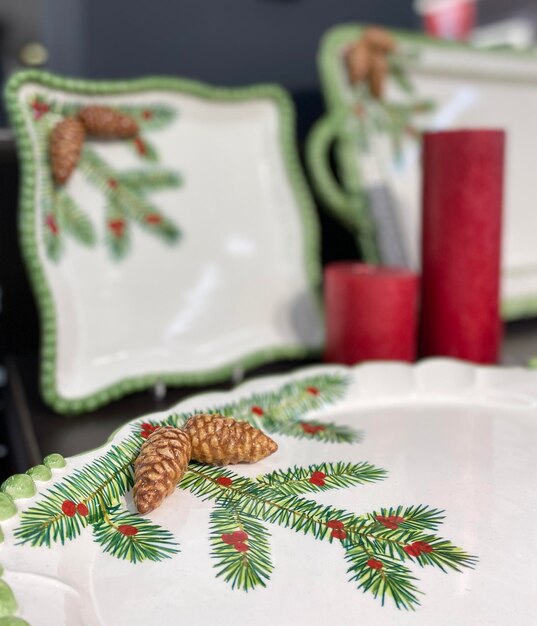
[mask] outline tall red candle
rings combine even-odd
[[[499,311],[500,287],[500,252],[502,217],[504,132],[496,130],[462,130],[430,133],[425,134],[423,144],[422,304],[420,339],[421,354],[425,356],[440,355],[456,357],[480,363],[496,363],[499,356],[502,329]]]
[[[402,269],[372,266],[353,262],[339,262],[328,265],[325,270],[324,298],[325,302],[326,342],[325,361],[352,364],[367,360],[393,360],[414,361],[416,354],[416,341],[418,286],[418,277],[412,272]]]

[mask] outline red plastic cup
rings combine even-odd
[[[414,5],[417,13],[421,15],[425,32],[429,35],[438,38],[450,40],[465,40],[469,38],[473,31],[476,20],[476,0],[417,0]]]
[[[374,266],[353,262],[337,262],[326,266],[324,274],[324,289],[326,338],[325,361],[335,363],[351,364],[371,360],[395,360],[413,362],[416,357],[416,343],[419,279],[416,274],[404,269]]]

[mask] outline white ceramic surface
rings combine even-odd
[[[384,606],[368,592],[362,593],[350,579],[340,540],[320,540],[277,524],[268,524],[273,570],[265,585],[244,592],[217,578],[208,525],[214,504],[180,488],[147,518],[171,531],[181,551],[160,562],[131,563],[102,552],[88,527],[65,545],[55,542],[51,549],[17,544],[14,537],[23,515],[47,496],[47,490],[134,433],[137,426],[125,425],[105,447],[67,460],[66,468],[54,471],[52,482],[40,483],[38,496],[17,501],[19,515],[1,524],[6,539],[0,550],[4,580],[11,586],[20,604],[19,614],[33,626],[133,626],[145,624],[300,625],[353,624],[443,626],[485,624],[489,626],[528,626],[537,622],[537,524],[535,520],[537,472],[534,459],[537,442],[537,372],[476,367],[452,361],[432,360],[415,366],[378,363],[353,368],[315,367],[287,376],[253,380],[229,394],[200,395],[173,408],[178,412],[198,410],[243,399],[245,403],[260,401],[256,394],[278,389],[286,383],[310,385],[311,377],[316,375],[319,387],[308,392],[323,395],[322,377],[335,376],[349,379],[344,394],[301,418],[350,426],[361,431],[362,439],[353,443],[324,443],[312,435],[310,440],[273,434],[280,447],[276,454],[255,465],[230,468],[238,475],[252,478],[278,469],[339,461],[356,463],[366,461],[387,471],[384,480],[307,494],[306,498],[361,514],[392,506],[426,505],[444,511],[445,518],[437,533],[477,558],[474,569],[464,567],[458,572],[420,566],[410,557],[407,564],[421,593],[415,611],[400,610],[387,598]],[[165,419],[168,413],[144,417],[135,423]],[[130,493],[126,498],[127,509],[134,511]]]
[[[179,187],[151,192],[151,200],[181,231],[181,239],[171,246],[134,225],[128,253],[121,260],[112,260],[102,241],[105,236],[105,198],[77,168],[65,188],[96,226],[98,244],[87,248],[70,238],[59,262],[48,258],[40,232],[45,227],[41,210],[35,212],[38,252],[52,296],[56,322],[56,392],[68,401],[90,396],[123,380],[152,375],[197,377],[230,366],[254,355],[317,349],[323,341],[320,311],[307,269],[308,246],[302,212],[284,156],[281,110],[271,97],[247,97],[242,101],[211,100],[170,90],[115,95],[83,96],[29,83],[20,88],[19,97],[33,146],[39,180],[39,160],[34,113],[28,105],[38,94],[62,103],[83,101],[111,106],[168,106],[177,113],[169,127],[145,131],[144,136],[158,150],[160,166],[177,173],[183,181]],[[140,167],[140,160],[127,141],[103,142],[89,138],[87,145],[119,171]],[[37,184],[35,200],[39,207],[41,189]]]
[[[537,56],[504,52],[486,52],[469,48],[444,45],[410,36],[398,35],[402,54],[409,53],[412,60],[406,65],[408,78],[414,86],[417,99],[431,101],[436,106],[432,112],[414,116],[412,123],[422,130],[489,128],[505,129],[507,136],[504,213],[505,221],[502,245],[502,294],[508,316],[516,317],[517,303],[537,300],[537,212],[535,208],[535,177],[532,164],[537,160]],[[370,144],[371,155],[375,158],[395,201],[394,206],[408,260],[412,268],[419,268],[421,213],[421,171],[419,142],[408,136],[404,137],[400,154],[396,156],[389,135],[373,131]],[[392,102],[406,102],[407,97],[391,77],[387,82],[386,99]],[[344,66],[341,62],[338,71],[340,85],[346,101],[353,102],[353,97]],[[368,173],[362,165],[363,154],[356,152],[356,163],[368,186]]]

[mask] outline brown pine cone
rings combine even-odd
[[[394,52],[396,45],[396,41],[390,32],[385,29],[377,27],[371,27],[364,30],[363,38],[371,49],[376,52],[387,54]]]
[[[191,436],[192,448],[192,459],[200,462],[221,465],[234,464],[243,462],[250,463],[256,462],[266,457],[276,451],[278,447],[276,443],[261,431],[255,428],[246,422],[241,422],[234,419],[217,414],[201,414],[193,416],[185,425],[184,430]]]
[[[129,138],[137,135],[139,130],[136,121],[131,117],[121,113],[109,107],[93,105],[82,108],[79,114],[79,118],[84,125],[88,134],[98,137],[111,139],[116,138]]]
[[[364,80],[369,75],[370,61],[370,54],[367,43],[362,39],[351,46],[347,51],[345,57],[349,79],[352,84],[358,83]]]
[[[57,123],[50,134],[49,143],[49,149],[53,179],[58,184],[64,184],[69,178],[78,163],[85,137],[85,130],[83,124],[77,119],[73,117],[68,117]]]
[[[371,67],[369,77],[369,85],[372,96],[377,99],[382,99],[384,90],[385,82],[388,72],[388,64],[385,57],[379,54],[374,54],[371,59]]]
[[[147,513],[158,507],[167,496],[171,494],[182,477],[189,463],[191,454],[191,446],[190,437],[181,430],[170,426],[159,428],[153,432],[142,446],[138,457],[135,462],[134,502],[139,513]]]

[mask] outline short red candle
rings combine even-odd
[[[423,212],[422,244],[422,306],[420,340],[422,356],[442,355],[455,357],[481,363],[494,363],[498,361],[502,331],[499,308],[500,288],[500,259],[503,183],[504,132],[495,130],[474,130],[426,133],[423,142]]]
[[[416,354],[416,340],[418,285],[419,281],[416,274],[403,269],[373,266],[351,262],[337,262],[327,266],[324,274],[325,282],[324,289],[326,332],[326,343],[325,360],[329,362],[352,364],[367,360],[391,360],[414,361]]]

